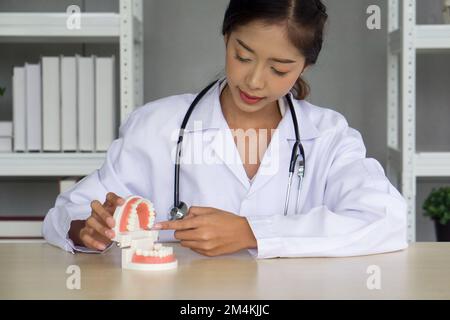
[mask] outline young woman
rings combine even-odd
[[[190,108],[198,94],[177,95],[155,101],[135,110],[120,128],[119,138],[112,143],[102,167],[83,179],[71,189],[59,195],[44,222],[43,233],[48,242],[70,251],[100,252],[109,246],[114,235],[112,213],[129,195],[138,195],[152,201],[158,214],[155,229],[160,229],[161,240],[179,240],[181,245],[208,256],[222,255],[246,249],[257,258],[321,256],[351,256],[393,251],[406,248],[406,203],[399,193],[388,181],[380,164],[374,159],[366,158],[366,150],[359,132],[349,127],[344,117],[337,112],[310,104],[306,100],[309,88],[302,78],[303,72],[316,62],[322,47],[324,26],[327,19],[326,7],[318,0],[231,0],[224,17],[223,32],[226,55],[226,76],[205,89],[194,108]],[[175,195],[174,185],[179,187],[179,195],[190,209],[183,220],[165,221],[171,208],[180,204]],[[174,178],[175,154],[180,132],[183,136],[178,179]],[[187,122],[182,123],[189,109],[191,113]]]

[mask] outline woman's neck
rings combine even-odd
[[[252,129],[276,129],[282,118],[277,101],[276,101],[260,110],[255,112],[249,113],[242,111],[235,105],[228,85],[226,85],[221,94],[220,99],[222,111],[230,129],[245,129],[243,130]]]

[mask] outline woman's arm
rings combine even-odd
[[[259,258],[284,257],[345,256],[365,255],[399,250],[407,247],[406,235],[407,225],[406,220],[407,208],[405,200],[387,179],[381,166],[375,159],[365,157],[365,149],[360,133],[347,126],[343,126],[335,135],[336,149],[335,156],[327,176],[325,190],[314,190],[314,192],[324,192],[323,205],[315,207],[306,212],[300,212],[296,215],[285,216],[279,213],[267,216],[261,216],[248,214],[247,218],[257,240],[258,249],[250,251]]]
[[[128,180],[138,181],[144,171],[137,162],[134,166],[129,166],[129,159],[132,158],[133,130],[138,116],[136,111],[132,113],[120,128],[119,133],[119,138],[113,141],[106,154],[106,160],[100,169],[96,170],[89,175],[85,177],[72,188],[60,194],[56,199],[54,207],[50,209],[45,218],[43,224],[43,236],[49,243],[71,252],[77,251],[84,252],[102,252],[96,250],[85,248],[82,244],[80,237],[80,231],[83,227],[86,219],[92,214],[91,201],[97,200],[103,203],[108,192],[113,192],[123,198],[135,193],[130,192]],[[146,161],[142,161],[143,167]]]

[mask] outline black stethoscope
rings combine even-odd
[[[188,209],[187,205],[183,202],[179,200],[179,189],[180,167],[181,150],[184,133],[187,123],[196,105],[211,88],[215,84],[222,81],[220,80],[211,83],[198,94],[190,106],[183,120],[180,128],[176,151],[175,171],[174,194],[174,203],[169,215],[169,220],[178,220],[182,219],[187,215]],[[298,194],[295,213],[297,213],[298,204],[301,191],[301,188],[305,173],[305,155],[303,146],[301,142],[297,118],[290,94],[288,93],[285,97],[287,99],[292,117],[296,137],[296,141],[292,150],[289,169],[289,177],[285,201],[284,214],[286,217],[288,211],[290,195],[293,177],[297,160],[300,154],[299,167],[297,173],[299,180]]]

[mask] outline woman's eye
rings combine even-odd
[[[278,75],[280,76],[284,76],[288,73],[286,72],[281,72],[273,68],[272,67],[273,72]]]
[[[238,60],[244,63],[247,63],[251,61],[251,59],[249,59],[243,58],[236,54],[235,57]],[[280,76],[284,76],[288,73],[286,72],[281,72],[277,70],[272,67],[273,72],[277,75]]]
[[[235,58],[242,62],[250,62],[251,60],[250,59],[246,59],[239,56],[240,55],[235,55]]]

